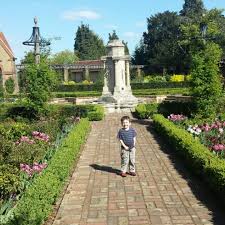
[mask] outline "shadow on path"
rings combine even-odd
[[[160,147],[160,148],[164,154],[166,154],[172,163],[174,167],[178,172],[187,182],[192,191],[192,192],[195,196],[201,203],[204,207],[205,206],[210,212],[211,210],[212,218],[211,222],[215,225],[224,225],[225,223],[225,216],[224,209],[225,207],[219,196],[214,193],[208,186],[206,182],[202,181],[200,177],[196,175],[189,169],[187,164],[182,157],[177,154],[169,145],[169,144],[158,135],[154,129],[153,121],[147,120],[141,120],[135,119],[131,122],[133,123],[140,124],[145,126],[147,131],[152,135]]]
[[[113,168],[109,166],[94,164],[92,164],[88,166],[91,166],[93,169],[103,171],[110,173],[114,173],[119,175],[120,174],[120,170]]]

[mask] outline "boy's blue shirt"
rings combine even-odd
[[[134,137],[138,136],[137,135],[137,134],[134,128],[130,127],[128,128],[130,129],[126,130],[122,128],[119,131],[117,136],[119,140],[122,140],[127,147],[128,145],[129,149],[130,149],[134,147]]]

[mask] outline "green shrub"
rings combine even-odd
[[[190,86],[189,82],[161,82],[163,81],[158,82],[154,81],[155,82],[143,83],[131,83],[132,90],[141,89],[151,89],[156,88],[154,89],[159,88],[179,88],[188,87]]]
[[[175,74],[171,76],[170,79],[171,82],[184,82],[185,78],[185,76],[183,75],[179,75]]]
[[[195,113],[200,117],[206,118],[211,117],[215,118],[217,110],[219,106],[218,103],[219,103],[218,99],[222,96],[222,84],[220,74],[219,64],[218,63],[221,59],[222,51],[218,44],[212,43],[206,43],[205,48],[193,56],[193,64],[191,70],[191,93],[194,98],[195,108]]]
[[[159,113],[163,114],[166,117],[170,115],[171,114],[182,114],[189,117],[192,116],[192,113],[194,109],[194,105],[193,102],[179,102],[175,101],[173,102],[169,102],[163,101],[165,102],[160,103],[158,109]]]
[[[7,164],[2,164],[4,165],[0,165],[0,199],[5,199],[9,198],[11,194],[17,194],[21,189],[21,184],[19,171],[15,166]]]
[[[138,104],[135,108],[135,113],[136,117],[140,119],[144,119],[148,118],[147,113],[146,107],[145,104]]]
[[[103,119],[104,115],[104,108],[102,106],[96,105],[95,105],[93,109],[93,110],[88,112],[87,116],[90,121],[98,121]]]
[[[12,77],[8,78],[5,82],[5,89],[8,94],[12,94],[15,90],[15,82],[13,78]]]
[[[153,116],[153,114],[157,113],[158,111],[158,105],[157,103],[154,103],[150,104],[138,104],[135,108],[135,116],[136,114],[137,118],[142,119],[147,119]]]
[[[58,92],[72,92],[89,91],[102,91],[103,85],[101,84],[77,84],[73,85],[60,85],[56,87],[55,91]]]

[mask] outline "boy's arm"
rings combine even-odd
[[[123,149],[129,150],[129,147],[124,144],[123,140],[120,139],[120,141],[121,145],[125,148]]]
[[[136,145],[136,136],[133,138],[134,142],[134,148]]]

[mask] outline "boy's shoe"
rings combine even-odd
[[[128,174],[122,172],[120,173],[121,177],[126,177],[127,175]]]
[[[136,174],[137,173],[133,172],[128,173],[132,176],[136,176]]]

